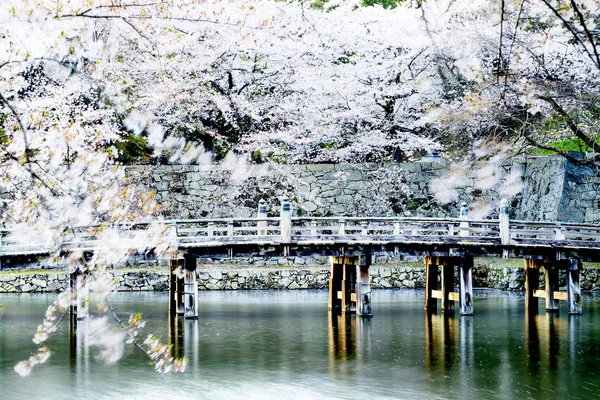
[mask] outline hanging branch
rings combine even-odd
[[[569,128],[573,133],[576,137],[583,141],[586,145],[596,153],[600,153],[600,146],[594,141],[590,139],[588,135],[579,128],[576,123],[569,114],[565,111],[563,107],[558,104],[553,98],[549,96],[539,95],[538,98],[549,103],[556,112],[564,118]]]
[[[571,0],[571,4],[587,37],[587,38],[591,45],[593,50],[596,61],[596,66],[600,68],[600,57],[596,48],[594,44],[594,40],[591,33],[587,27],[585,19],[579,8],[575,2]]]
[[[501,0],[500,31],[499,39],[498,62],[496,74],[496,83],[499,84],[500,80],[500,75],[502,71],[503,61],[502,46],[503,48],[503,31],[505,15],[505,0]],[[504,92],[501,93],[502,100],[504,97]]]
[[[589,50],[585,43],[582,39],[579,34],[564,17],[560,14],[559,10],[552,6],[548,0],[542,0],[544,3],[553,13],[564,25],[571,34],[576,41],[583,47],[584,51],[596,67],[600,69],[600,59],[596,58]],[[593,41],[592,44],[593,47]]]

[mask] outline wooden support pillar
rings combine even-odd
[[[329,311],[339,311],[343,314],[357,312],[357,300],[358,298],[357,277],[361,274],[359,257],[339,256],[341,257],[330,257],[331,263],[331,275],[329,283]],[[363,269],[363,279],[366,275],[367,285],[365,291],[367,295],[367,299],[370,305],[370,286],[368,283],[368,268]]]
[[[546,302],[546,312],[558,312],[559,308],[559,302],[557,298],[555,298],[555,294],[559,289],[559,268],[555,265],[547,265],[545,269],[546,269],[545,280],[545,290],[546,294],[545,298]]]
[[[541,263],[541,260],[531,259],[525,259],[526,278],[525,285],[526,294],[525,295],[525,306],[527,310],[531,313],[537,313],[539,304],[538,298],[534,296],[535,291],[539,289],[539,267]]]
[[[343,270],[341,299],[342,305],[341,309],[343,314],[348,313],[353,313],[357,311],[356,302],[356,290],[358,261],[358,257],[344,257],[343,262]]]
[[[89,289],[87,283],[87,273],[81,271],[78,266],[75,271],[70,276],[70,285],[72,296],[70,312],[71,316],[71,320],[81,320],[87,318],[89,315]]]
[[[174,271],[184,266],[184,259],[169,259],[170,272],[169,287],[169,316],[173,317],[179,314],[184,314],[184,301],[183,297],[184,285],[184,279],[179,275],[174,273]]]
[[[454,305],[449,293],[453,292],[454,284],[454,265],[451,260],[453,259],[444,260],[442,267],[442,281],[441,285],[442,295],[442,312],[450,311],[454,311]]]
[[[198,285],[196,277],[196,265],[197,259],[193,255],[187,254],[184,257],[184,268],[185,272],[183,289],[184,305],[184,317],[187,319],[196,319],[198,316]]]
[[[461,260],[462,262],[460,266],[459,273],[460,308],[460,314],[467,316],[473,315],[473,302],[472,279],[473,256],[464,256]]]
[[[437,307],[437,300],[433,296],[433,290],[436,290],[437,286],[438,272],[438,267],[436,263],[436,259],[432,257],[426,256],[424,259],[426,269],[425,280],[425,310],[430,311],[436,311]]]
[[[568,311],[569,314],[581,315],[582,313],[580,278],[580,272],[582,268],[582,263],[581,259],[572,258],[568,260],[567,271],[567,289]]]
[[[364,317],[372,317],[371,294],[371,290],[369,269],[371,264],[371,253],[367,250],[364,255],[360,257],[360,261],[356,268],[357,280],[356,289],[357,315]]]
[[[338,293],[341,289],[342,285],[342,274],[343,264],[339,264],[339,259],[343,257],[330,257],[331,266],[331,270],[329,282],[329,296],[328,307],[329,311],[336,311],[341,310],[341,302],[338,297]]]

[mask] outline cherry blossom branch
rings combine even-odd
[[[571,0],[571,4],[587,37],[589,42],[591,45],[595,56],[596,62],[596,66],[600,69],[600,56],[596,48],[594,39],[591,33],[587,27],[585,19],[579,8],[575,2],[575,1]]]
[[[579,34],[564,17],[560,14],[559,10],[550,4],[549,0],[542,0],[543,2],[563,24],[571,34],[576,41],[582,46],[584,51],[596,67],[600,69],[600,65],[599,60],[594,57],[590,52],[584,41],[581,38]],[[591,46],[594,46],[593,41]]]
[[[594,141],[590,139],[588,135],[579,128],[576,123],[572,118],[552,97],[543,95],[539,95],[538,98],[550,104],[555,111],[564,118],[570,130],[590,148],[595,152],[600,153],[600,146]]]
[[[184,358],[177,359],[172,356],[171,346],[161,345],[156,338],[151,335],[146,338],[142,344],[136,338],[138,328],[142,328],[145,324],[141,319],[141,314],[131,316],[127,325],[117,314],[115,309],[112,305],[107,297],[105,301],[113,317],[122,328],[129,331],[128,342],[132,343],[146,355],[152,362],[156,371],[162,374],[167,374],[172,371],[175,372],[184,372],[188,361]]]

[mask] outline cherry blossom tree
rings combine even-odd
[[[283,163],[387,161],[417,157],[429,149],[472,149],[475,142],[510,141],[546,147],[553,139],[573,134],[592,150],[597,150],[593,135],[598,121],[597,90],[600,65],[596,43],[598,2],[557,0],[487,1],[424,0],[395,3],[396,8],[370,7],[344,0],[326,2],[323,9],[314,9],[305,2],[184,0],[7,0],[0,7],[0,152],[3,184],[10,192],[2,223],[14,229],[13,240],[36,238],[53,245],[53,256],[70,270],[86,272],[98,313],[89,323],[90,332],[100,332],[94,342],[106,350],[107,360],[114,361],[122,350],[114,343],[129,340],[147,352],[160,372],[183,369],[183,361],[174,359],[155,338],[136,339],[144,321],[134,315],[111,326],[105,316],[113,313],[107,296],[115,289],[102,273],[106,268],[123,262],[134,251],[174,252],[152,195],[126,183],[119,162],[131,145],[148,159],[174,163],[209,163],[231,152],[249,154],[254,161]],[[16,368],[23,376],[51,355],[44,343],[65,314],[73,292],[62,294],[50,308],[34,339],[39,350]],[[61,251],[81,227],[92,227],[88,233],[107,244],[105,250],[94,251],[93,257]],[[118,226],[142,220],[155,221],[131,238]]]
[[[438,122],[436,126],[448,135],[457,147],[467,148],[466,143],[504,142],[518,145],[517,149],[531,146],[554,151],[576,162],[573,157],[551,143],[574,136],[580,141],[583,150],[598,152],[596,132],[598,128],[598,94],[599,72],[597,34],[598,3],[594,1],[526,0],[514,2],[500,1],[489,2],[485,1],[464,3],[448,1],[425,1],[422,5],[423,15],[440,60],[440,76],[457,78],[458,86],[448,86],[454,91],[453,101],[443,102],[429,116]]]

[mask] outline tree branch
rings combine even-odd
[[[579,128],[576,123],[566,111],[552,98],[550,96],[540,95],[538,98],[545,101],[549,103],[555,111],[565,119],[570,130],[574,133],[576,137],[583,141],[586,145],[596,153],[600,153],[600,146],[594,141],[589,138],[588,135]]]
[[[594,40],[591,34],[586,25],[584,17],[580,10],[575,1],[571,0],[571,4],[576,13],[580,23],[592,47],[596,61],[596,65],[600,67],[600,57],[594,44]]]
[[[600,69],[600,65],[591,53],[583,41],[580,36],[568,22],[559,12],[559,11],[550,4],[548,0],[542,0],[545,5],[554,13],[557,18],[559,18],[564,25],[574,38],[583,48],[588,57],[589,57],[596,67]]]
[[[579,164],[583,163],[584,160],[577,159],[566,152],[555,147],[551,146],[544,145],[536,141],[527,135],[525,138],[526,141],[535,147],[545,150],[551,151],[555,152],[575,164]]]

